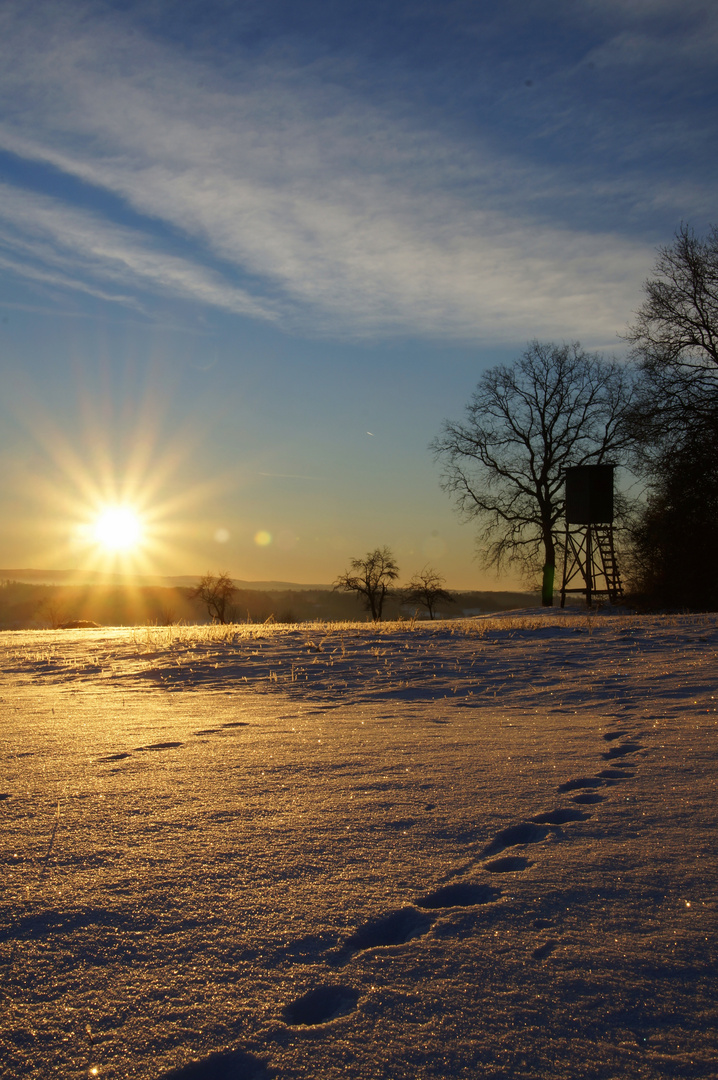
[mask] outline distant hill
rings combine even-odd
[[[115,586],[130,585],[143,587],[186,588],[194,586],[200,579],[201,575],[133,575],[92,571],[70,570],[0,569],[0,582],[11,581],[33,584],[58,585],[95,585]],[[251,581],[233,578],[235,585],[241,590],[273,591],[310,591],[332,590],[332,584],[306,584],[278,581]]]
[[[86,586],[107,586],[118,587],[130,585],[134,587],[189,588],[197,584],[202,575],[140,575],[77,570],[41,570],[29,568],[0,569],[0,582],[18,582],[41,585]],[[234,577],[233,582],[237,588],[244,591],[279,592],[312,591],[332,591],[332,583],[301,583],[273,580],[247,580]],[[494,597],[502,609],[505,604],[504,597],[520,598],[523,602],[531,594],[518,591],[454,589],[449,586],[449,591],[462,595],[471,593],[483,597]]]

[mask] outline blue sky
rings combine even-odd
[[[407,576],[429,561],[456,587],[500,587],[517,581],[488,574],[474,561],[473,530],[455,519],[427,446],[445,417],[458,418],[482,370],[519,354],[529,339],[574,340],[617,357],[625,352],[619,336],[637,306],[658,245],[668,242],[683,219],[701,231],[716,220],[716,6],[691,0],[544,0],[540,2],[312,3],[143,0],[137,3],[4,0],[0,16],[0,567],[82,568],[95,557],[78,529],[104,500],[134,501],[147,519],[146,566],[163,573],[197,573],[222,568],[241,578],[328,582],[368,548],[389,543]]]

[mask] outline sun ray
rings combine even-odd
[[[41,466],[39,454],[16,464],[14,481],[20,500],[39,507],[26,521],[44,541],[41,561],[63,569],[73,568],[79,580],[146,578],[181,572],[199,562],[197,550],[209,528],[201,511],[213,497],[225,497],[233,477],[215,474],[201,479],[192,473],[198,445],[202,443],[202,431],[188,427],[170,433],[163,429],[160,407],[154,397],[144,408],[140,403],[132,420],[128,418],[120,436],[108,419],[107,408],[90,408],[89,395],[74,433],[61,429],[53,417],[34,400],[26,402],[23,419],[45,460]]]

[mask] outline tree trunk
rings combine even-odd
[[[553,606],[553,601],[555,566],[556,561],[555,554],[555,548],[552,535],[549,533],[544,538],[545,560],[543,571],[542,591],[541,598],[542,606],[550,607]]]
[[[543,575],[541,601],[543,606],[549,607],[553,606],[554,578],[555,574],[555,565],[546,562],[543,568]]]

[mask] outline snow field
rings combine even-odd
[[[0,784],[4,881],[0,959],[4,966],[0,1058],[7,1076],[236,1080],[267,1077],[706,1077],[715,1075],[715,848],[716,618],[526,617],[414,625],[133,630],[0,634],[3,779]]]

